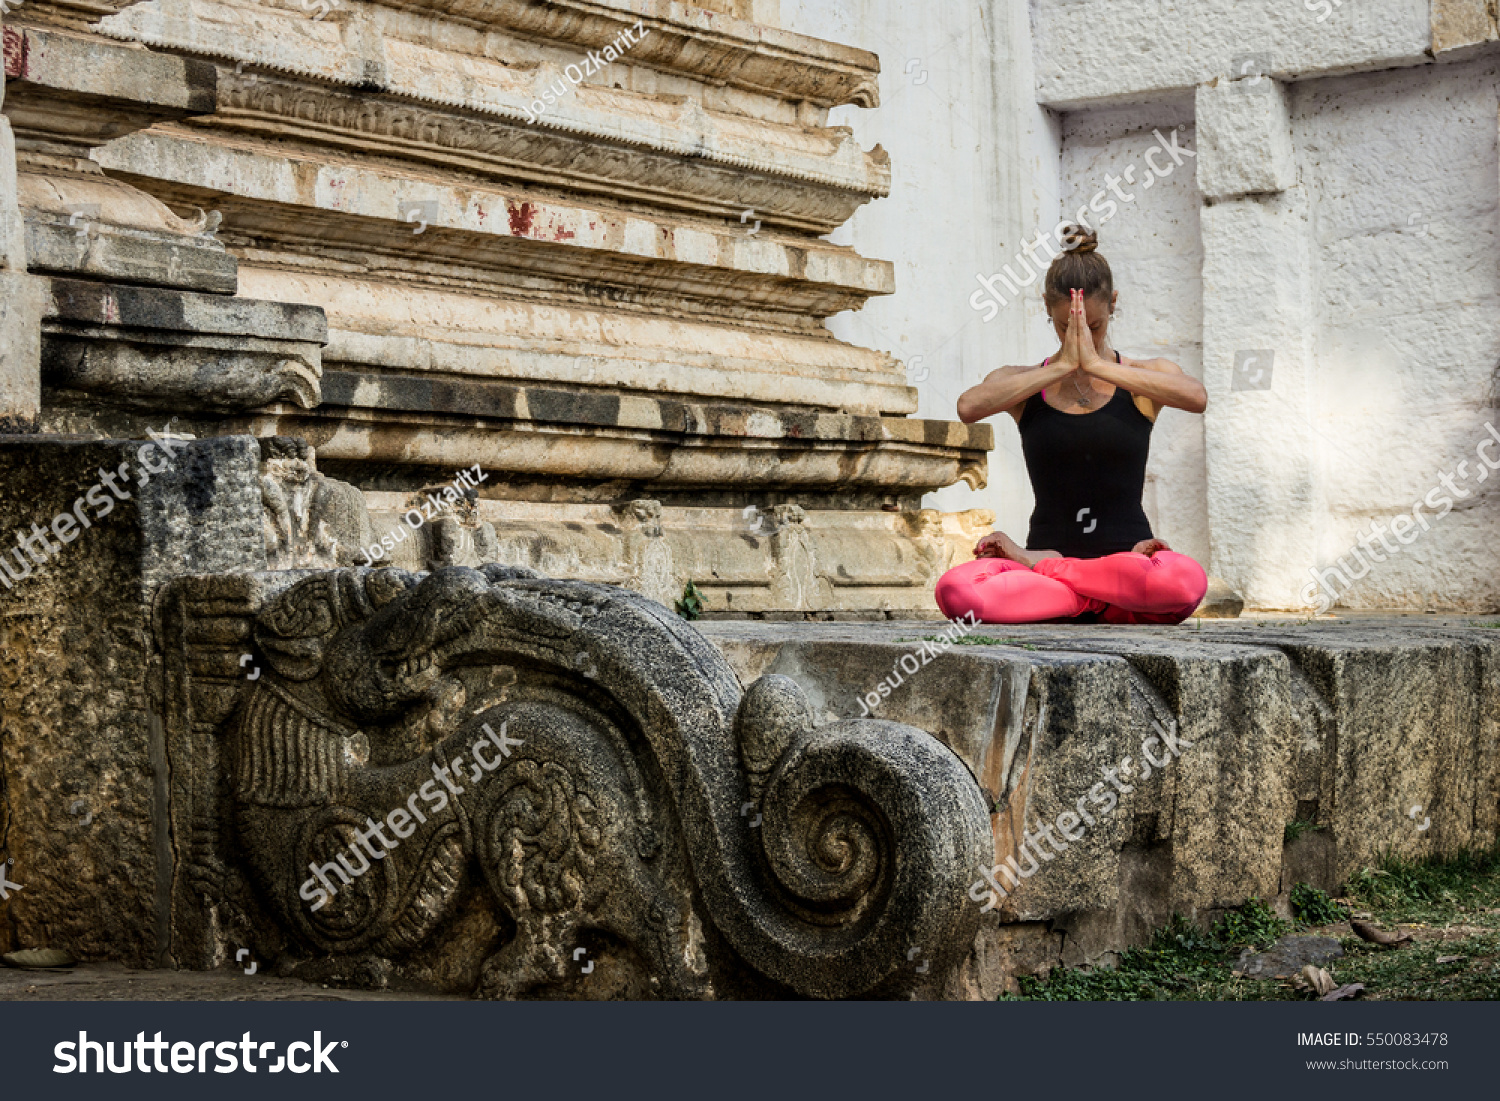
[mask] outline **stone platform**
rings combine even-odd
[[[1205,922],[1253,897],[1284,903],[1295,882],[1331,888],[1385,853],[1421,858],[1494,844],[1500,819],[1497,633],[1485,619],[1437,616],[1200,620],[1176,627],[950,625],[939,619],[779,622],[719,619],[687,625],[657,604],[619,589],[527,578],[513,569],[269,571],[257,521],[259,449],[242,439],[182,442],[181,472],[155,476],[89,537],[88,555],[29,579],[0,609],[0,694],[12,883],[3,948],[63,947],[85,962],[223,972],[243,947],[271,974],[323,984],[512,997],[651,997],[656,969],[626,942],[680,925],[705,958],[670,988],[680,996],[994,998],[1022,975],[1062,964],[1104,962],[1177,912]],[[615,829],[627,796],[654,825],[624,847],[602,834],[601,875],[574,877],[615,897],[659,897],[618,877],[615,854],[667,882],[679,902],[667,921],[564,904],[530,944],[603,953],[598,977],[534,975],[511,963],[517,927],[538,909],[473,874],[505,863],[504,852],[456,850],[436,901],[416,899],[424,925],[364,950],[340,928],[299,930],[295,876],[267,865],[312,836],[276,822],[399,803],[355,789],[424,760],[432,736],[483,715],[545,707],[589,719],[551,731],[558,784],[576,756],[616,746],[622,765],[577,771],[573,799]],[[61,510],[88,478],[136,454],[136,443],[33,441],[12,522]],[[816,938],[825,924],[806,903],[775,917],[782,867],[807,899],[837,887],[842,927],[863,936],[874,906],[884,931],[857,986]],[[337,759],[246,743],[249,723],[272,695],[336,736]],[[354,658],[409,689],[394,720],[341,703]],[[255,784],[285,784],[282,766],[333,768],[350,787],[325,799],[257,798]],[[746,949],[711,930],[759,895],[751,920],[797,931],[790,948],[760,949],[753,926],[734,930]],[[77,596],[111,578],[101,616]],[[344,653],[339,678],[322,677],[320,654]],[[907,901],[890,908],[885,883],[905,885]],[[257,815],[270,815],[273,840],[257,842]],[[489,989],[476,982],[488,958],[498,960]],[[372,893],[372,921],[397,903]],[[606,918],[617,935],[589,939]]]
[[[1021,972],[1102,960],[1117,949],[1140,943],[1175,911],[1205,921],[1253,896],[1281,905],[1296,881],[1330,889],[1385,853],[1417,858],[1494,844],[1500,822],[1500,634],[1483,618],[1412,615],[1302,621],[1290,618],[1194,621],[1179,627],[981,625],[969,635],[1004,638],[1004,645],[957,645],[924,660],[920,638],[936,636],[941,623],[787,624],[719,621],[701,626],[746,683],[771,672],[791,676],[805,689],[821,723],[870,715],[932,732],[962,759],[992,801],[996,862],[1017,858],[1017,872],[995,870],[1004,898],[974,870],[974,905],[990,905],[969,959],[945,992],[950,997],[995,997]]]
[[[0,440],[0,530],[51,532],[11,551],[0,611],[0,782],[8,896],[0,899],[0,949],[63,948],[81,961],[213,972],[248,950],[267,973],[321,983],[510,998],[992,998],[1024,971],[1106,958],[1176,912],[1205,921],[1253,896],[1280,900],[1298,880],[1329,888],[1383,853],[1423,857],[1494,844],[1500,817],[1495,630],[1467,618],[1197,621],[1180,627],[965,627],[936,620],[682,621],[660,603],[618,587],[549,579],[500,562],[411,570],[332,566],[308,540],[328,529],[351,541],[336,482],[291,476],[299,451],[243,438],[89,441],[36,436]],[[326,522],[282,525],[300,499]],[[405,845],[368,840],[377,815]],[[450,802],[435,785],[467,762]],[[108,475],[115,503],[88,487]]]

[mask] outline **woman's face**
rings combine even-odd
[[[1108,298],[1102,295],[1096,295],[1085,300],[1086,316],[1096,349],[1102,352],[1114,301],[1119,293],[1115,292]],[[1066,335],[1071,307],[1070,300],[1066,298],[1049,310],[1060,344]]]

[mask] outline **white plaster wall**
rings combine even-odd
[[[1033,310],[1019,300],[986,325],[968,303],[978,274],[996,272],[1042,224],[1056,224],[1059,195],[1058,125],[1050,113],[1036,106],[1027,10],[1015,0],[946,0],[940,7],[892,0],[782,0],[782,24],[789,30],[869,49],[881,57],[881,105],[877,110],[838,109],[833,121],[852,126],[863,147],[882,144],[892,157],[892,195],[863,208],[833,239],[897,264],[896,294],[830,320],[829,328],[843,340],[889,352],[907,363],[909,380],[919,392],[919,417],[953,420],[959,394],[997,366],[1039,361],[1052,347]],[[998,526],[1023,538],[1032,503],[1014,424],[1008,416],[995,419],[996,449],[991,455],[988,487],[975,492],[960,484],[929,496],[928,505],[950,511],[984,507],[995,512]]]
[[[1315,81],[1294,86],[1291,104],[1294,143],[1312,208],[1315,304],[1313,417],[1323,506],[1315,542],[1323,565],[1345,554],[1374,519],[1387,520],[1440,485],[1439,475],[1467,460],[1471,476],[1455,483],[1472,494],[1426,532],[1354,585],[1344,603],[1354,607],[1409,606],[1493,611],[1500,603],[1500,473],[1479,482],[1474,454],[1488,420],[1500,427],[1492,381],[1500,355],[1500,145],[1497,141],[1500,63],[1488,60]]]
[[[988,322],[969,303],[979,276],[1013,265],[1022,245],[1104,187],[1104,174],[1141,161],[1154,128],[1191,123],[1191,102],[1182,97],[1147,110],[1105,111],[1067,119],[1067,153],[1063,151],[1064,120],[1036,104],[1029,13],[1014,0],[926,8],[885,0],[784,0],[781,19],[788,29],[873,50],[882,58],[881,106],[875,110],[841,109],[833,119],[853,127],[863,146],[882,144],[892,155],[892,195],[863,208],[834,238],[897,264],[896,293],[829,322],[836,336],[901,357],[919,394],[919,416],[952,420],[959,394],[999,365],[1038,362],[1057,348],[1037,283]],[[1196,191],[1191,162],[1124,207],[1103,229],[1106,253],[1116,268],[1126,306],[1115,337],[1130,354],[1168,356],[1196,375],[1202,362]],[[1178,549],[1207,562],[1208,542],[1201,420],[1188,414],[1167,410],[1154,431],[1145,505],[1156,531]],[[1013,419],[1005,415],[990,420],[996,439],[986,489],[975,492],[959,485],[929,496],[928,505],[950,511],[979,507],[994,511],[997,526],[1024,540],[1033,502]],[[1191,149],[1191,128],[1177,139]]]
[[[883,63],[881,108],[835,112],[866,146],[882,143],[893,157],[893,195],[862,210],[835,238],[897,265],[897,293],[829,323],[840,338],[891,352],[909,363],[924,417],[952,418],[957,395],[996,365],[1039,361],[1055,344],[1034,289],[987,324],[968,304],[977,277],[1013,263],[1021,244],[1103,187],[1103,175],[1139,159],[1153,126],[1185,124],[1178,141],[1196,147],[1190,95],[1195,84],[1225,75],[1233,60],[1256,54],[1287,86],[1296,177],[1289,192],[1252,201],[1298,212],[1278,257],[1299,267],[1288,362],[1296,367],[1311,460],[1273,537],[1250,548],[1257,589],[1287,593],[1289,579],[1344,556],[1372,521],[1407,511],[1461,461],[1468,461],[1470,498],[1350,589],[1342,603],[1355,607],[1500,608],[1500,473],[1479,482],[1474,456],[1487,420],[1500,424],[1494,380],[1500,356],[1500,240],[1500,63],[1492,55],[1434,65],[1430,58],[1429,0],[1345,0],[1320,23],[1317,0],[967,0],[932,8],[888,0],[782,0],[786,28],[874,50]],[[1203,360],[1204,314],[1228,320],[1257,311],[1228,239],[1214,287],[1203,286],[1202,196],[1185,170],[1142,193],[1101,229],[1123,296],[1115,343],[1127,353],[1167,355],[1223,393],[1233,364]],[[1167,410],[1154,434],[1146,507],[1159,533],[1188,554],[1210,561],[1203,421]],[[1021,536],[1032,505],[1013,423],[998,417],[987,490],[945,489],[928,502],[943,509],[992,508],[999,526]],[[1256,516],[1237,514],[1220,539],[1257,529]],[[1267,431],[1259,462],[1275,470],[1275,432]],[[1232,394],[1253,417],[1257,395]],[[1238,431],[1253,451],[1259,434]]]
[[[1036,35],[1037,99],[1054,107],[1076,107],[1090,101],[1122,100],[1187,90],[1230,72],[1231,66],[1253,54],[1264,61],[1259,71],[1279,79],[1298,79],[1313,74],[1425,64],[1431,43],[1430,0],[1338,0],[1256,0],[1031,0]]]
[[[1197,145],[1190,101],[1180,100],[1144,106],[1067,114],[1063,129],[1062,175],[1065,182],[1061,210],[1076,211],[1106,187],[1106,177],[1115,178],[1122,193],[1133,197],[1107,220],[1090,215],[1100,234],[1100,253],[1109,260],[1119,295],[1117,319],[1111,327],[1111,341],[1124,354],[1141,358],[1165,357],[1195,377],[1202,376],[1202,245],[1194,159],[1187,158],[1167,176],[1157,177],[1146,167],[1146,152],[1159,144],[1154,132],[1175,133],[1178,146],[1192,151]],[[1202,416],[1166,408],[1153,429],[1144,504],[1155,534],[1179,551],[1207,564],[1210,557]],[[1153,158],[1158,166],[1174,165],[1170,157],[1160,153]]]
[[[1212,553],[1209,570],[1240,592],[1252,607],[1296,608],[1307,561],[1315,558],[1314,527],[1325,509],[1319,497],[1311,406],[1313,305],[1310,215],[1305,188],[1275,194],[1250,196],[1205,206],[1200,214],[1204,246],[1204,383],[1208,393],[1205,433]],[[1200,136],[1207,120],[1199,116]],[[1237,362],[1246,366],[1237,377]]]

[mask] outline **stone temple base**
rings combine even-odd
[[[1297,881],[1330,890],[1385,854],[1415,859],[1492,846],[1500,831],[1500,633],[1481,620],[1416,615],[1380,618],[1195,622],[1179,627],[978,626],[969,636],[1005,639],[1004,645],[961,645],[925,659],[919,639],[936,633],[926,625],[712,623],[702,627],[746,683],[769,672],[787,675],[802,685],[822,722],[868,714],[929,730],[961,758],[992,802],[995,863],[1016,859],[1016,871],[993,871],[1004,898],[974,868],[972,896],[989,906],[969,958],[944,991],[947,997],[987,999],[1014,988],[1015,975],[1106,960],[1112,952],[1141,943],[1175,912],[1206,922],[1253,897],[1285,904]],[[1287,825],[1295,821],[1308,827],[1287,843]]]
[[[1172,628],[962,626],[927,622],[684,622],[661,603],[620,587],[544,578],[514,563],[442,564],[479,527],[456,513],[421,529],[430,570],[368,569],[330,561],[371,523],[346,486],[315,475],[294,440],[79,440],[34,436],[0,439],[0,530],[18,532],[0,602],[0,833],[8,896],[0,899],[0,949],[58,947],[87,962],[214,971],[248,949],[267,973],[335,984],[505,998],[988,998],[1028,970],[1104,959],[1177,911],[1204,922],[1251,897],[1282,898],[1298,880],[1330,888],[1381,853],[1423,857],[1494,844],[1500,819],[1499,635],[1467,621],[1422,616],[1394,622],[1204,622]]]

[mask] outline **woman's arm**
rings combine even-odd
[[[1071,373],[1076,368],[1071,364],[1054,361],[1046,366],[1008,366],[992,371],[983,381],[960,396],[957,407],[959,419],[965,423],[972,423],[1008,410]]]
[[[1133,365],[1116,364],[1099,358],[1082,366],[1087,373],[1124,389],[1134,396],[1149,399],[1159,412],[1161,407],[1173,407],[1197,414],[1203,413],[1207,405],[1207,393],[1201,382],[1184,373],[1178,365],[1165,359],[1135,361]]]
[[[1031,396],[1076,371],[1085,356],[1092,353],[1097,356],[1091,336],[1086,339],[1087,322],[1081,306],[1081,297],[1074,291],[1074,305],[1059,353],[1039,367],[1004,367],[992,372],[978,385],[965,392],[959,399],[957,410],[961,421],[969,424],[1007,410],[1019,423],[1020,415],[1019,406]]]

